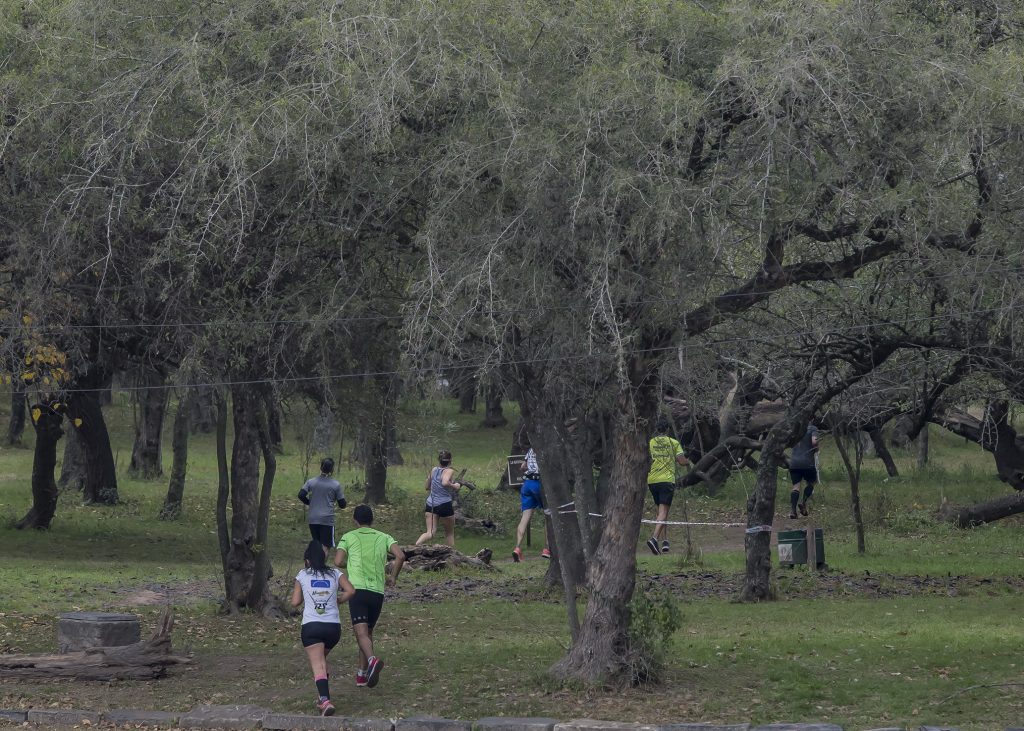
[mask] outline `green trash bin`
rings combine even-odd
[[[778,554],[780,567],[790,567],[800,564],[804,565],[808,564],[807,539],[807,533],[803,530],[792,530],[788,531],[780,531],[778,535]],[[815,540],[817,568],[821,569],[825,568],[825,556],[822,529],[818,528],[814,530]]]

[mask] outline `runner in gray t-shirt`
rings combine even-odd
[[[799,442],[793,447],[789,464],[791,481],[793,486],[790,494],[791,506],[790,518],[796,519],[798,507],[802,516],[808,516],[807,504],[811,497],[817,480],[817,471],[815,459],[819,444],[818,435],[818,430],[813,424],[809,424],[805,433]],[[804,490],[803,501],[800,501],[800,482],[807,482]]]
[[[307,481],[298,493],[298,499],[309,507],[308,520],[311,536],[327,548],[334,548],[334,507],[336,503],[343,510],[347,505],[341,485],[331,477],[334,469],[334,462],[330,457],[321,461],[321,475]]]

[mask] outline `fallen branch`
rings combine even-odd
[[[483,549],[473,557],[467,556],[448,546],[435,544],[403,547],[406,557],[407,564],[415,568],[432,571],[438,571],[454,566],[469,566],[491,570],[498,570],[490,564],[491,554],[490,549]]]
[[[161,615],[156,633],[147,640],[119,647],[98,647],[79,652],[48,655],[0,655],[0,677],[35,678],[43,679],[70,678],[89,680],[152,679],[163,677],[169,665],[189,664],[193,661],[187,657],[171,654],[171,632],[173,624],[173,613],[168,609]]]
[[[1024,687],[1024,682],[1008,682],[1006,683],[1002,683],[980,684],[971,686],[961,689],[944,699],[938,702],[936,705],[940,705],[961,695],[974,690],[985,688],[1008,687]]]

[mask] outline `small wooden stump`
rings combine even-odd
[[[95,612],[71,612],[60,614],[58,622],[58,653],[63,654],[87,650],[97,647],[116,647],[129,645],[139,642],[141,638],[140,620],[134,615],[130,614]]]

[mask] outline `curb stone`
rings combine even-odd
[[[750,731],[750,723],[734,724],[686,723],[674,723],[661,726],[661,731]]]
[[[834,724],[824,723],[775,723],[758,726],[753,731],[843,731],[842,727]]]
[[[472,724],[467,721],[462,721],[429,716],[416,716],[411,718],[399,719],[395,722],[394,731],[472,731]]]
[[[71,710],[43,709],[30,709],[27,713],[27,723],[45,726],[50,725],[97,725],[101,720],[99,712]]]
[[[939,726],[922,726],[920,731],[959,731],[956,727]]]
[[[473,725],[474,731],[553,731],[555,725],[559,723],[557,719],[542,717],[485,717],[477,720]]]
[[[179,717],[178,725],[182,727],[190,727],[208,729],[252,729],[259,728],[263,720],[271,713],[266,709],[251,705],[202,705],[195,708]]]
[[[268,713],[262,722],[262,729],[274,731],[393,731],[393,726],[391,720],[377,719],[348,718],[337,716],[325,717],[297,714]]]
[[[28,712],[22,711],[0,710],[0,720],[4,721],[8,721],[16,723],[22,723],[26,722]]]
[[[660,726],[642,724],[631,722],[615,722],[587,719],[574,719],[567,722],[556,724],[553,731],[660,731]]]
[[[180,713],[157,711],[145,711],[126,709],[115,709],[101,713],[103,722],[121,725],[125,724],[164,725],[172,726],[177,724]]]

